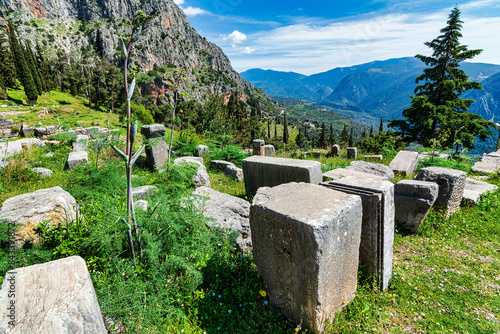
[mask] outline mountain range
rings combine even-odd
[[[282,72],[270,70],[252,69],[241,73],[242,77],[265,91],[268,95],[278,97],[299,98],[332,108],[355,119],[357,114],[366,114],[387,119],[399,119],[403,110],[408,107],[411,101],[409,95],[412,95],[416,86],[415,79],[422,73],[425,66],[420,60],[412,57],[406,57],[362,64],[356,66],[336,68],[325,72],[307,76],[292,72]],[[500,65],[465,62],[460,66],[472,80],[482,83],[483,90],[468,91],[464,94],[464,98],[471,98],[476,101],[469,110],[489,120],[500,122]]]

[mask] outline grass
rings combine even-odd
[[[169,173],[152,173],[144,167],[134,168],[133,186],[152,184],[160,189],[149,200],[148,212],[137,212],[140,229],[143,233],[145,257],[137,267],[132,266],[124,228],[117,219],[125,215],[125,173],[115,154],[108,150],[103,152],[99,170],[95,170],[95,154],[90,152],[90,166],[64,171],[64,164],[71,147],[69,142],[63,141],[60,146],[35,147],[14,157],[0,175],[0,203],[12,196],[58,185],[72,194],[80,205],[84,218],[76,223],[51,227],[41,225],[42,242],[16,252],[19,267],[79,254],[86,260],[102,312],[108,319],[114,319],[119,333],[294,333],[307,331],[290,321],[269,303],[269,294],[257,271],[253,258],[238,251],[235,241],[236,234],[206,227],[204,217],[180,204],[193,190],[190,185],[191,171],[173,165]],[[327,333],[500,333],[500,191],[485,195],[476,207],[463,208],[449,218],[432,211],[421,226],[418,234],[410,235],[396,230],[394,246],[393,275],[388,291],[378,291],[368,282],[359,281],[355,299],[340,312],[326,328]],[[246,199],[244,183],[225,177],[222,172],[209,170],[211,186],[216,190]],[[0,280],[8,268],[6,252],[7,239],[4,225],[0,224]],[[325,170],[348,165],[350,161],[341,157],[319,157]],[[39,165],[53,170],[53,178],[41,179],[29,171]],[[436,165],[449,168],[450,161],[436,159],[430,164],[424,161],[420,166]],[[451,167],[470,170],[470,163],[465,162]],[[491,178],[490,183],[500,184],[498,175]],[[63,99],[57,92],[51,99]],[[65,122],[72,115],[60,115]],[[45,157],[48,152],[55,154],[53,158]],[[71,102],[71,107],[78,109],[77,103]]]

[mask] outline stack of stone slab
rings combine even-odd
[[[458,210],[460,206],[463,197],[466,180],[466,172],[451,169],[436,167],[428,167],[420,170],[415,180],[434,182],[438,185],[438,196],[435,202],[434,207],[446,216],[450,215]]]
[[[436,158],[445,159],[449,159],[451,155],[444,153],[433,152],[435,153],[422,152],[424,153],[420,153],[418,157],[419,160],[424,159],[428,159],[433,157]]]
[[[263,278],[268,290],[271,303],[279,307],[286,316],[320,333],[325,319],[332,320],[337,312],[353,299],[356,290],[362,218],[362,203],[359,196],[349,195],[312,184],[300,183],[289,183],[271,188],[260,188],[253,201],[250,211],[250,223],[252,238],[254,259],[259,272]]]
[[[436,201],[438,194],[438,186],[435,182],[430,182],[414,180],[403,180],[394,185],[395,221],[395,226],[410,233],[417,233],[419,228],[419,227]]]
[[[14,128],[14,124],[13,120],[6,119],[4,115],[0,113],[0,138],[13,138],[17,137],[18,133],[16,131],[12,131],[13,126]]]
[[[389,281],[392,275],[393,241],[394,241],[394,219],[395,215],[394,198],[394,186],[391,182],[383,180],[376,180],[365,178],[344,178],[336,181],[320,183],[324,187],[352,195],[357,195],[361,197],[363,210],[362,221],[362,225],[361,242],[359,250],[360,265],[365,279],[372,277],[375,281],[380,290],[388,289]]]
[[[0,306],[2,310],[2,317],[0,317],[0,332],[13,334],[36,333],[44,334],[53,333],[63,334],[78,333],[107,333],[93,285],[85,262],[80,256],[73,256],[54,261],[11,270],[6,273],[0,292]]]
[[[484,154],[480,161],[477,162],[472,166],[471,171],[480,174],[485,175],[489,175],[489,174],[498,172],[500,169],[500,151],[496,151],[498,152],[493,152],[488,154]]]
[[[164,137],[166,132],[164,126],[161,124],[155,124],[151,125],[146,125],[141,127],[141,133],[145,138],[145,142],[148,143],[146,147],[147,166],[152,170],[156,168],[162,168],[168,159],[168,154],[169,148],[166,144]]]
[[[342,168],[337,168],[324,173],[323,174],[323,181],[327,181],[336,180],[344,178],[365,178],[379,180],[383,180],[387,179],[380,175],[376,175],[359,171]]]
[[[400,174],[403,176],[409,175],[413,175],[417,169],[418,163],[418,153],[410,151],[400,151],[396,156],[391,162],[389,166],[394,172],[396,174]]]
[[[345,168],[348,170],[362,172],[382,177],[387,180],[392,180],[394,177],[394,173],[391,168],[385,165],[379,163],[375,163],[363,161],[353,161]]]
[[[321,164],[316,161],[281,158],[260,156],[255,155],[243,160],[243,171],[246,190],[247,194],[255,194],[260,187],[271,187],[290,182],[302,182],[318,184],[322,181],[322,177]]]

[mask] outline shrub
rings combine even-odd
[[[240,167],[242,166],[242,160],[250,156],[250,155],[242,151],[239,147],[229,145],[222,149],[223,150],[217,149],[212,151],[208,153],[208,158],[211,162],[211,160],[223,160],[231,162]]]

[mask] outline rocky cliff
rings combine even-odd
[[[267,100],[264,93],[256,89],[233,70],[229,60],[219,47],[200,36],[190,24],[182,10],[171,0],[0,0],[0,17],[4,20],[9,17],[17,27],[19,36],[31,40],[34,46],[36,40],[42,44],[48,57],[54,57],[62,51],[74,61],[78,61],[82,51],[91,47],[98,55],[118,64],[121,58],[119,42],[119,34],[127,35],[131,29],[131,20],[137,11],[141,10],[151,19],[135,43],[131,62],[143,72],[153,69],[154,64],[161,65],[172,64],[179,68],[186,67],[188,74],[185,90],[192,98],[203,100],[207,93],[217,92],[224,95],[237,90],[241,99],[251,96]]]

